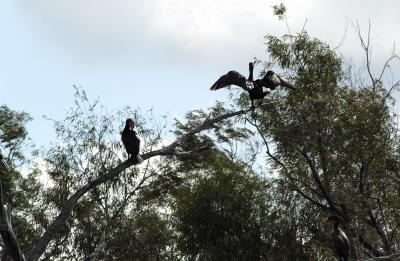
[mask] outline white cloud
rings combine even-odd
[[[189,0],[150,0],[146,1],[110,0],[85,1],[77,0],[38,0],[36,1],[19,1],[20,8],[29,19],[34,35],[39,38],[44,37],[50,39],[68,52],[94,56],[133,55],[151,52],[180,53],[214,56],[220,53],[231,53],[261,42],[265,33],[271,31],[272,11],[265,1],[250,0],[221,1],[205,0],[201,1]]]
[[[283,35],[286,31],[285,24],[273,17],[271,7],[282,1],[264,0],[150,0],[145,1],[133,0],[45,0],[27,1],[19,0],[19,6],[25,16],[29,18],[33,34],[42,42],[49,42],[58,48],[62,48],[67,54],[82,59],[105,60],[113,59],[130,61],[137,60],[163,60],[168,64],[183,60],[194,63],[198,61],[232,63],[242,60],[249,60],[255,55],[263,55],[263,36],[269,33]],[[394,41],[400,42],[400,36],[396,33],[400,18],[396,13],[400,6],[397,1],[369,2],[358,0],[346,1],[282,0],[288,8],[288,18],[293,31],[299,31],[307,17],[307,28],[310,33],[327,41],[333,46],[339,43],[349,19],[358,19],[363,29],[367,27],[368,19],[372,20],[375,51],[378,56],[388,53]],[[359,43],[352,31],[346,37],[345,54],[359,52]]]

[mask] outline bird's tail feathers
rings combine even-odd
[[[215,91],[221,88],[221,86],[216,83],[214,84],[210,87],[211,92],[212,91]]]
[[[295,89],[293,85],[291,83],[290,84],[288,80],[281,76],[278,76],[282,86],[286,87],[293,90]]]

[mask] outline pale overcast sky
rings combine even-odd
[[[209,107],[217,100],[228,100],[226,92],[210,93],[208,88],[220,75],[234,69],[247,74],[247,64],[255,56],[261,59],[266,59],[263,37],[267,34],[283,35],[287,32],[285,24],[272,15],[271,5],[283,2],[288,9],[288,19],[292,32],[300,31],[307,17],[306,28],[310,35],[315,36],[334,46],[338,45],[347,27],[348,31],[340,52],[357,62],[361,62],[362,55],[359,43],[348,21],[358,20],[365,33],[370,19],[372,24],[373,56],[378,66],[390,52],[394,42],[400,43],[400,22],[400,2],[395,0],[368,1],[354,0],[294,0],[280,1],[258,0],[52,0],[0,0],[0,104],[5,104],[13,109],[26,111],[34,117],[34,121],[28,125],[31,136],[37,144],[44,145],[53,137],[51,124],[40,116],[45,115],[61,120],[73,101],[73,84],[83,87],[91,98],[99,97],[102,103],[112,109],[120,108],[126,105],[145,109],[154,108],[156,113],[169,113],[171,118],[180,117],[189,110]]]

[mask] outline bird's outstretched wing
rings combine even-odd
[[[239,73],[235,71],[229,71],[228,73],[222,76],[211,86],[210,90],[217,90],[226,87],[230,85],[235,85],[240,87],[247,91],[249,90],[249,87],[247,87],[246,82],[246,78],[242,75]]]
[[[288,80],[283,77],[276,74],[274,75],[279,78],[280,82],[280,85],[288,88],[293,90],[295,89],[293,85],[291,83],[290,84]]]
[[[268,71],[265,76],[261,79],[261,82],[262,86],[269,88],[273,90],[278,86],[281,86],[286,87],[293,90],[295,89],[293,85],[289,83],[286,79],[281,76],[280,76],[272,71]]]

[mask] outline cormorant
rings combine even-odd
[[[348,239],[344,231],[339,228],[339,223],[341,223],[341,219],[337,216],[333,215],[328,218],[328,221],[330,221],[332,225],[331,236],[332,242],[336,252],[339,258],[339,261],[349,261],[350,251],[350,244]]]
[[[260,79],[253,81],[253,75],[254,65],[251,61],[249,64],[249,75],[248,79],[236,71],[230,71],[226,74],[222,76],[211,86],[210,90],[217,90],[226,87],[230,85],[235,85],[240,87],[249,93],[249,97],[251,101],[252,107],[254,109],[254,100],[261,100],[258,105],[261,105],[264,97],[270,92],[262,88],[265,87],[273,90],[280,85],[291,89],[295,89],[287,80],[271,71],[268,71],[264,77]]]
[[[141,162],[142,160],[139,154],[140,148],[140,140],[137,136],[135,131],[133,130],[135,125],[132,119],[127,119],[126,122],[125,126],[122,132],[121,139],[128,155],[128,160],[133,160],[136,164]]]

